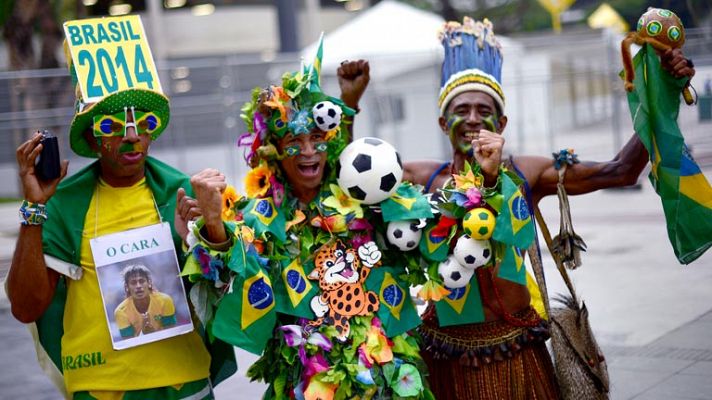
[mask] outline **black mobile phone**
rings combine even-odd
[[[46,181],[52,180],[59,177],[61,168],[60,163],[58,142],[57,138],[45,129],[42,134],[43,137],[40,142],[43,146],[35,167],[35,171],[39,179]]]

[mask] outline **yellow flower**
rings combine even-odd
[[[422,287],[417,296],[421,299],[425,301],[439,301],[445,296],[449,295],[450,291],[446,288],[436,282],[432,280],[428,280]]]
[[[255,239],[254,230],[246,225],[241,225],[240,230],[239,236],[237,237],[241,238],[244,242],[248,243],[252,243]]]
[[[250,170],[247,174],[244,181],[247,196],[250,198],[255,198],[264,197],[270,188],[270,178],[272,173],[267,165],[261,163],[260,165]]]
[[[339,128],[336,128],[331,130],[326,133],[325,138],[326,141],[330,141],[331,139],[335,138],[338,132]]]
[[[243,197],[238,194],[233,186],[228,185],[222,195],[222,219],[226,221],[234,221],[236,214],[234,208],[235,204]]]
[[[455,181],[456,189],[460,190],[464,190],[475,187],[482,187],[483,182],[481,176],[477,176],[470,170],[464,175],[454,174],[453,177]]]
[[[340,214],[345,216],[353,212],[356,218],[363,218],[363,211],[361,207],[360,202],[352,198],[342,191],[338,185],[334,184],[330,184],[330,188],[332,195],[326,198],[323,202],[324,205],[337,210]]]

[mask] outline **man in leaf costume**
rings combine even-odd
[[[425,369],[415,338],[407,333],[421,323],[402,277],[408,275],[408,257],[376,243],[383,242],[384,220],[397,214],[400,219],[424,219],[432,215],[424,197],[408,183],[401,186],[396,198],[368,207],[349,197],[336,183],[336,166],[339,155],[350,140],[349,126],[357,108],[357,101],[368,80],[368,66],[364,61],[345,63],[338,69],[343,100],[322,93],[319,82],[322,45],[311,65],[283,76],[282,85],[256,89],[242,116],[250,130],[238,140],[246,149],[247,162],[253,167],[245,179],[246,197],[237,196],[218,171],[206,169],[191,179],[203,215],[189,235],[190,253],[183,273],[196,282],[191,297],[199,298],[199,314],[217,337],[261,356],[248,372],[249,377],[269,383],[265,398],[343,399],[352,398],[431,398],[423,373]],[[398,201],[409,204],[406,211],[397,209]]]

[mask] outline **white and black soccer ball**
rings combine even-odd
[[[467,235],[462,235],[457,241],[453,254],[458,263],[464,267],[473,270],[487,264],[490,260],[492,256],[492,250],[490,240],[476,240]]]
[[[399,154],[392,145],[378,138],[366,137],[357,140],[348,145],[340,155],[337,165],[337,181],[341,189],[351,197],[366,205],[378,203],[388,198],[396,191],[402,180],[403,169]]]
[[[326,132],[330,131],[338,127],[341,121],[342,115],[342,111],[340,107],[329,101],[323,101],[316,104],[312,109],[313,120],[319,129]]]
[[[386,236],[389,243],[395,246],[402,251],[409,251],[415,249],[418,245],[422,235],[422,230],[419,226],[419,221],[411,220],[403,220],[399,221],[393,221],[388,224],[386,232]]]
[[[472,277],[474,273],[474,269],[469,269],[464,267],[457,261],[453,255],[450,255],[447,259],[441,262],[438,267],[438,273],[442,279],[445,287],[447,288],[454,289],[465,287]]]

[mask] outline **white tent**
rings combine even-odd
[[[386,78],[407,69],[416,68],[424,63],[429,63],[441,56],[442,51],[436,35],[438,30],[443,24],[443,19],[439,16],[396,1],[386,0],[368,9],[352,20],[325,36],[324,42],[323,73],[334,74],[336,68],[342,60],[367,59],[372,63],[376,62],[379,66],[371,70],[373,78]],[[302,55],[307,62],[315,54],[317,43],[313,43],[302,51]],[[388,62],[377,62],[383,60]]]
[[[339,63],[344,60],[367,59],[372,63],[371,77],[378,79],[386,78],[427,65],[440,63],[442,58],[442,47],[437,38],[437,33],[444,23],[443,18],[436,14],[418,9],[412,6],[393,0],[384,0],[337,29],[325,35],[322,73],[329,75],[334,74]],[[302,57],[308,62],[315,55],[317,43],[314,43],[302,50]],[[499,41],[505,49],[513,46],[513,42],[509,39],[498,36]]]

